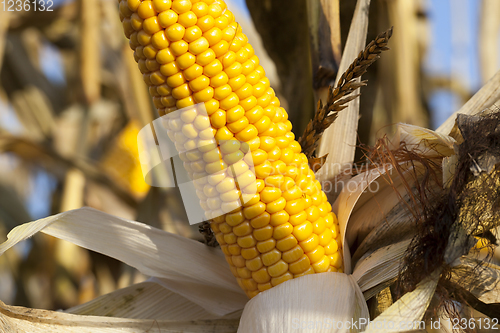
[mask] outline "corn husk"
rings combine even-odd
[[[361,318],[369,318],[368,309],[360,289],[353,277],[342,273],[323,273],[309,275],[291,280],[256,296],[247,303],[243,312],[238,331],[240,333],[254,333],[269,332],[278,333],[315,331],[319,333],[324,332],[362,332],[365,327],[349,330],[347,323],[359,323]],[[335,323],[342,323],[341,328],[337,327]]]
[[[410,329],[425,329],[425,325],[422,321],[424,315],[431,301],[435,291],[441,270],[439,269],[432,274],[429,278],[421,282],[414,291],[406,294],[402,297],[373,321],[368,327],[365,333],[378,332],[382,331],[387,332],[399,332]],[[419,324],[422,323],[424,327],[412,327],[416,324]],[[409,324],[413,325],[408,327]]]
[[[76,306],[65,311],[66,313],[89,316],[89,315],[136,319],[148,319],[178,321],[199,320],[212,320],[221,318],[176,293],[164,287],[159,279],[152,278],[147,281],[126,287],[96,298],[86,303]],[[225,316],[225,318],[238,319],[242,313],[238,312]]]

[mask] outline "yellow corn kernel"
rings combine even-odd
[[[294,228],[291,224],[287,222],[274,228],[273,237],[275,239],[279,240],[290,235],[293,232]]]
[[[202,32],[200,28],[195,25],[195,26],[188,27],[185,31],[183,39],[189,43],[193,42],[197,40],[202,37]]]
[[[134,12],[137,11],[137,10],[141,3],[141,0],[127,0],[127,4],[129,9]]]
[[[279,188],[271,187],[265,187],[260,194],[261,196],[261,200],[265,203],[270,203],[280,198],[282,194],[280,189]]]
[[[268,283],[258,284],[258,290],[261,292],[268,290],[274,286],[269,282]]]
[[[237,238],[237,242],[240,247],[244,248],[248,248],[252,247],[256,245],[256,241],[253,235],[246,235],[248,236],[239,237]]]
[[[270,275],[268,273],[266,268],[262,268],[260,269],[251,273],[252,277],[255,281],[256,282],[260,284],[264,284],[270,281],[271,279]]]
[[[250,271],[245,267],[241,268],[237,268],[236,270],[237,274],[240,278],[246,279],[250,279],[252,276],[252,272]]]
[[[294,227],[294,229],[293,233],[296,238],[298,241],[302,241],[306,239],[312,235],[313,229],[312,224],[308,221]]]
[[[290,264],[296,261],[302,257],[304,253],[304,251],[301,246],[298,245],[293,248],[292,249],[285,252],[283,252],[282,257],[284,261]]]
[[[244,236],[248,235],[252,233],[252,228],[248,222],[244,222],[233,228],[233,231],[236,236]]]
[[[188,28],[195,25],[197,22],[197,16],[191,11],[189,11],[179,15],[178,22],[183,26],[186,28]]]
[[[215,21],[213,17],[209,15],[206,15],[198,19],[197,24],[201,29],[204,33],[214,27],[215,23]]]
[[[176,13],[181,14],[182,14],[191,10],[192,5],[190,0],[174,0],[172,4],[172,8]]]
[[[299,259],[294,262],[290,263],[289,264],[289,269],[291,273],[295,275],[303,273],[310,268],[311,268],[310,260],[309,259],[306,255],[302,255]]]
[[[240,255],[236,256],[233,255],[231,258],[232,263],[238,268],[246,267],[245,266],[246,260]]]
[[[333,254],[329,255],[329,256],[331,263],[332,266],[338,269],[340,269],[342,265],[342,259],[340,254],[338,251]]]
[[[263,267],[262,261],[260,257],[261,256],[258,256],[254,258],[246,261],[246,268],[253,272],[257,271]]]
[[[291,216],[290,215],[289,222],[294,226],[296,226],[305,222],[307,218],[307,214],[303,211],[299,213]]]
[[[278,277],[287,272],[288,268],[288,264],[282,260],[279,260],[278,262],[273,265],[268,267],[268,272],[271,277]]]
[[[262,241],[257,243],[257,249],[258,249],[260,253],[266,253],[272,250],[276,247],[276,240],[272,238],[269,239],[265,241]]]
[[[275,249],[272,250],[261,255],[261,257],[262,261],[265,266],[270,266],[274,264],[280,260],[281,258],[281,252]]]
[[[331,267],[330,264],[330,259],[328,256],[324,255],[323,258],[315,263],[312,264],[312,266],[315,272],[318,273],[325,272]]]
[[[335,253],[338,252],[338,248],[339,248],[337,241],[334,239],[333,238],[327,246],[325,246],[325,254],[330,255]]]
[[[254,229],[253,232],[254,237],[257,241],[261,241],[266,240],[272,237],[273,235],[273,229],[271,226],[268,225],[266,226],[258,229]]]
[[[208,5],[204,2],[201,1],[194,4],[193,5],[191,10],[195,13],[197,17],[201,17],[207,15],[208,13]]]
[[[156,11],[156,12],[160,13],[162,12],[170,9],[172,4],[171,1],[172,0],[152,0],[153,6]]]
[[[275,213],[271,214],[271,218],[270,223],[272,226],[278,226],[283,224],[289,221],[290,216],[289,218],[288,212],[287,214],[286,211],[282,210]],[[279,201],[279,199],[275,201],[275,202]]]
[[[316,234],[312,234],[309,238],[299,243],[304,252],[309,252],[315,250],[318,246],[320,242],[320,238]]]
[[[253,228],[258,229],[268,225],[270,221],[271,217],[269,213],[265,212],[250,220],[250,222]]]
[[[305,254],[310,258],[311,263],[315,263],[321,260],[325,254],[325,250],[322,246],[318,246],[317,248],[312,251]]]
[[[250,247],[252,248],[247,248],[241,249],[241,255],[244,259],[248,260],[256,258],[259,254],[258,250],[254,247]]]
[[[277,249],[283,252],[285,252],[291,249],[297,245],[298,243],[297,239],[292,235],[290,235],[276,242],[276,245]]]
[[[294,277],[295,278],[296,278],[310,274],[314,274],[315,272],[313,268],[314,267],[310,267],[304,272],[299,274],[295,274]]]

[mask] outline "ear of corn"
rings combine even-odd
[[[338,223],[329,203],[291,130],[292,126],[285,111],[278,100],[252,47],[223,0],[120,0],[119,7],[124,30],[155,105],[162,116],[169,115],[164,123],[196,187],[201,206],[205,209],[207,218],[211,218],[211,227],[239,284],[250,298],[285,281],[308,274],[336,271],[342,271],[341,246]],[[189,107],[202,104],[206,114]]]

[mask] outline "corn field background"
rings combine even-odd
[[[0,7],[0,236],[4,240],[9,230],[22,223],[83,206],[89,206],[114,215],[143,222],[170,232],[201,240],[198,226],[189,226],[177,188],[152,188],[144,183],[137,157],[137,135],[139,130],[158,117],[122,30],[116,0],[56,0],[53,12],[9,12]],[[393,132],[394,124],[400,122],[435,128],[480,88],[499,68],[500,1],[496,0],[371,0],[368,40],[394,25],[391,48],[363,78],[368,80],[368,86],[361,89],[361,116],[358,129],[359,143],[373,144],[376,138]],[[356,1],[248,0],[235,2],[227,1],[260,57],[274,87],[289,114],[297,137],[301,135],[314,112],[316,102],[334,82]],[[54,238],[40,234],[0,257],[0,299],[9,304],[46,309],[68,308],[144,279],[137,271],[117,261]],[[442,47],[436,52],[436,43],[447,43],[448,47]],[[363,157],[359,150],[357,160]],[[449,53],[436,53],[444,49]]]

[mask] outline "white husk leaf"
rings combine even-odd
[[[96,298],[86,303],[76,306],[64,312],[73,314],[138,319],[172,320],[179,321],[198,320],[221,319],[219,316],[214,315],[191,301],[167,289],[161,285],[153,281],[146,281],[110,293]],[[230,317],[226,316],[225,319],[238,319],[241,315],[237,313]]]
[[[206,333],[212,332],[231,333],[236,331],[238,325],[238,321],[232,320],[194,321],[173,321],[128,319],[93,316],[81,316],[51,311],[9,306],[0,301],[0,331],[5,332],[28,333],[116,333],[158,332],[171,333],[175,332]]]
[[[336,215],[339,222],[340,231],[342,236],[342,244],[346,244],[343,247],[343,253],[344,273],[351,274],[351,256],[346,238],[347,225],[352,212],[358,200],[363,193],[369,186],[371,183],[378,179],[385,170],[374,169],[359,175],[351,179],[346,185],[333,205],[332,210]]]
[[[359,323],[360,318],[369,318],[368,309],[362,293],[353,278],[343,273],[322,273],[308,275],[288,281],[256,296],[247,303],[243,312],[238,333],[265,333],[313,332],[317,333],[326,332],[358,332],[358,330],[348,330],[346,323]],[[343,329],[336,329],[335,326],[328,328],[327,323],[334,324],[333,320],[343,323]],[[312,329],[306,327],[312,323],[324,323]],[[300,327],[306,325],[305,329]]]
[[[473,115],[478,113],[490,107],[500,99],[500,70],[465,104],[463,105],[461,109],[452,114],[436,131],[440,133],[449,134],[455,124],[457,114],[464,114]]]
[[[406,294],[375,319],[368,327],[365,333],[386,332],[398,332],[414,328],[406,326],[410,323],[417,323],[422,321],[425,312],[429,305],[432,298],[439,279],[441,269],[438,269],[429,277],[417,285],[415,290]],[[400,325],[406,325],[403,327]]]
[[[401,198],[405,198],[406,190],[402,181],[404,176],[409,184],[412,182],[410,175],[415,172],[411,169],[404,172],[402,177],[393,170],[381,175],[380,178],[373,180],[365,191],[360,197],[349,219],[348,226],[346,232],[346,240],[349,245],[353,244],[355,240],[361,241],[375,228],[386,221],[387,214],[396,206],[400,203]],[[372,193],[370,189],[378,188],[378,191]]]
[[[0,255],[16,244],[40,231],[50,235],[114,258],[134,267],[146,275],[162,278],[163,285],[169,289],[199,305],[209,312],[221,316],[240,310],[248,300],[237,284],[231,273],[220,249],[212,249],[198,242],[154,228],[144,224],[112,216],[90,208],[82,208],[77,210],[66,212],[19,226],[11,231],[6,242],[0,245]]]

